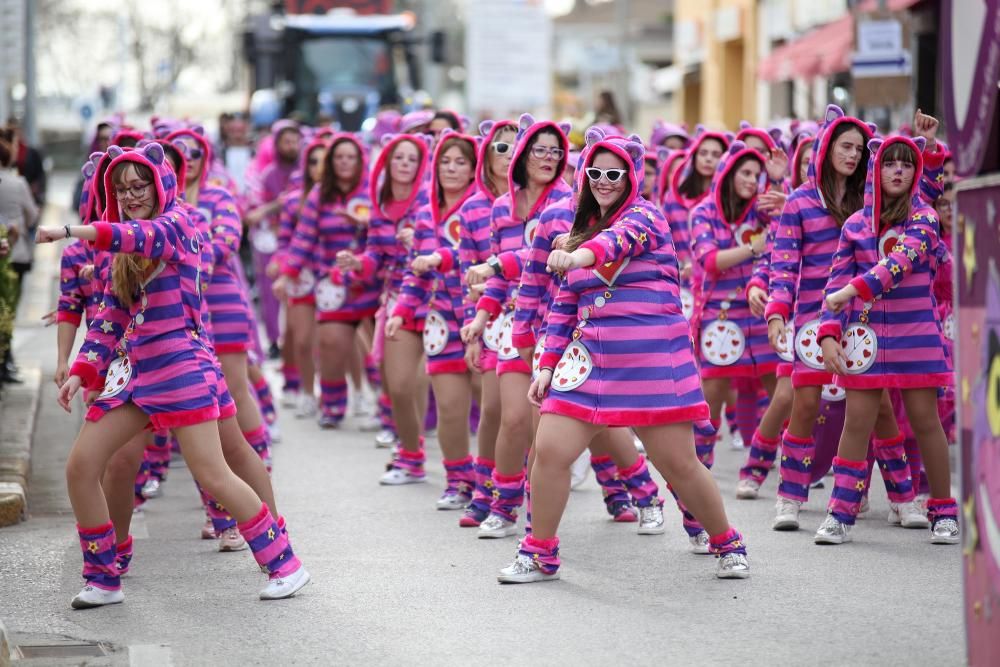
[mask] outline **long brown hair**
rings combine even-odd
[[[392,180],[390,172],[392,167],[391,163],[397,149],[404,144],[408,143],[416,148],[418,152],[419,159],[423,161],[426,151],[414,141],[408,139],[404,139],[393,144],[385,160],[385,176],[379,194],[379,201],[374,203],[378,205],[383,206],[392,200]],[[410,187],[417,188],[421,185],[414,180]]]
[[[462,154],[470,163],[472,167],[472,173],[474,174],[477,166],[476,151],[473,142],[458,136],[448,136],[441,145],[437,155],[442,156],[453,147],[457,146],[460,150]],[[439,166],[436,161],[434,164],[437,202],[439,207],[445,205],[444,190],[437,173]]]
[[[891,199],[882,199],[880,208],[878,225],[882,226],[883,222],[887,225],[895,224],[905,220],[909,217],[911,208],[911,192],[906,192],[898,197]],[[882,163],[896,161],[904,162],[916,166],[917,157],[911,147],[904,142],[898,141],[891,144],[885,151],[878,166],[880,172]],[[878,178],[878,187],[881,188],[881,173],[873,174],[873,177]],[[914,179],[918,178],[918,174],[914,173]]]
[[[117,253],[114,258],[112,264],[111,276],[113,292],[123,306],[130,308],[142,283],[158,263],[155,261],[135,254]],[[112,172],[112,182],[116,185],[124,185],[124,176],[127,169],[133,168],[139,178],[152,184],[156,177],[153,171],[148,165],[131,161],[118,163]],[[156,192],[154,188],[154,216],[159,215],[162,203],[158,201]]]
[[[728,223],[735,223],[744,211],[747,205],[748,200],[740,197],[735,193],[734,180],[736,173],[745,162],[752,160],[760,163],[759,159],[751,153],[742,157],[728,169],[721,185],[720,196],[724,221]]]
[[[581,189],[573,225],[565,249],[568,253],[573,251],[605,229],[613,222],[612,218],[633,196],[631,180],[626,175],[625,188],[620,196],[614,201],[605,214],[601,215],[600,207],[593,193],[588,179],[584,176],[584,185]],[[620,156],[605,148],[598,148],[587,162],[591,166],[595,158],[603,153],[610,153],[620,160]],[[631,165],[623,160],[625,170],[631,169]]]
[[[863,197],[869,157],[869,151],[866,144],[866,134],[859,125],[853,122],[843,122],[835,128],[828,143],[822,166],[819,186],[827,209],[841,228],[849,216],[862,208],[864,204]],[[843,200],[838,202],[834,195],[836,188],[836,174],[832,164],[831,153],[838,138],[849,131],[857,131],[862,136],[862,153],[854,173],[847,177]],[[818,157],[814,155],[814,160]]]
[[[324,166],[325,160],[325,155],[321,158],[320,171],[320,179],[313,181],[309,176],[310,167],[309,162],[312,154],[318,151],[325,151],[328,149],[323,145],[314,145],[307,153],[305,157],[305,168],[303,171],[303,182],[302,191],[299,203],[299,210],[300,212],[305,203],[308,196],[316,183],[321,181],[325,172]]]
[[[339,199],[343,200],[357,188],[362,178],[363,166],[363,157],[357,144],[352,140],[345,137],[341,137],[332,142],[328,149],[323,161],[322,175],[319,182],[320,186],[320,203],[328,203]],[[346,188],[342,189],[338,182],[333,163],[336,150],[339,146],[348,143],[357,153],[357,168]]]

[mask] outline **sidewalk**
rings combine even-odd
[[[27,276],[15,323],[13,350],[23,384],[4,385],[0,402],[0,528],[28,518],[28,481],[31,465],[31,448],[42,382],[51,380],[55,362],[56,327],[44,327],[41,318],[56,306],[59,266],[62,243],[36,246],[33,269]],[[43,214],[42,225],[64,225],[75,221],[68,207],[75,176],[67,171],[52,174],[48,191],[48,203]]]

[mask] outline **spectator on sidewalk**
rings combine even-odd
[[[20,122],[12,115],[7,122],[7,129],[11,134],[10,142],[13,148],[13,162],[19,174],[27,181],[35,202],[39,207],[44,205],[46,197],[47,177],[44,167],[44,158],[41,152],[36,148],[29,146],[21,131]]]

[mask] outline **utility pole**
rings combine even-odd
[[[618,64],[619,74],[614,85],[616,102],[622,116],[622,122],[629,127],[633,121],[630,95],[629,48],[629,38],[630,0],[616,0],[614,4],[616,24],[618,35]]]
[[[38,146],[39,141],[36,112],[37,108],[37,96],[36,65],[34,55],[34,47],[36,39],[36,4],[34,0],[26,0],[25,5],[25,38],[24,69],[26,94],[25,99],[25,113],[23,126],[28,145]]]

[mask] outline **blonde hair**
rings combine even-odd
[[[138,255],[119,253],[114,256],[111,269],[111,280],[113,292],[124,307],[131,307],[137,293],[143,282],[159,262]],[[118,163],[112,172],[112,183],[116,185],[124,185],[124,177],[127,169],[133,168],[138,177],[153,183],[155,176],[153,170],[145,164],[129,161]],[[160,203],[158,199],[154,204],[154,211],[159,214]]]

